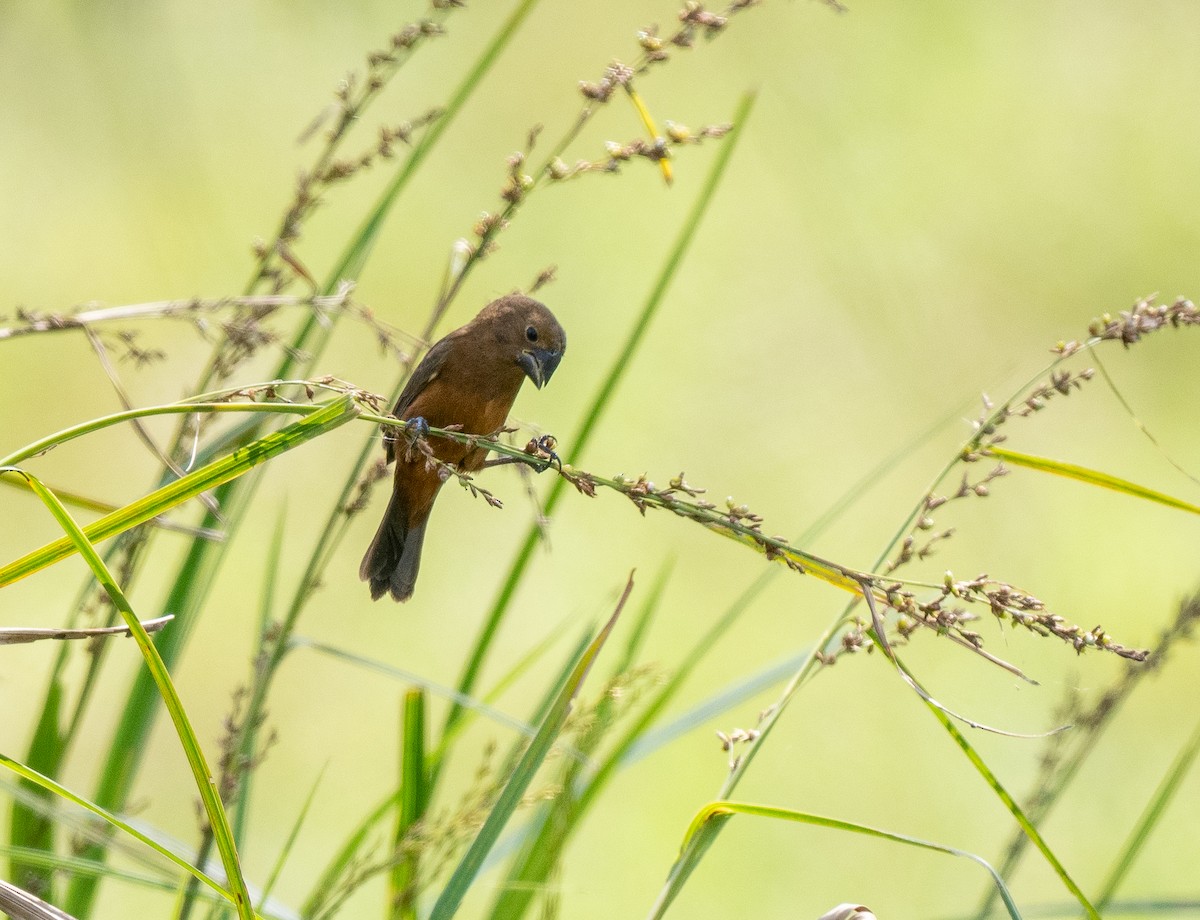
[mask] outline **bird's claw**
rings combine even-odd
[[[556,452],[557,440],[551,435],[547,434],[536,438],[531,438],[525,448],[525,452],[545,462],[543,466],[537,468],[537,472],[541,473],[557,464],[558,469],[561,473],[563,468],[562,460]]]
[[[422,416],[416,416],[405,421],[404,430],[414,439],[422,439],[427,438],[430,432],[430,426],[426,419]]]

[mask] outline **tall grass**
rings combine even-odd
[[[652,78],[679,53],[721,36],[757,3],[736,0],[720,12],[686,3],[673,30],[641,30],[634,57],[581,84],[579,113],[563,125],[516,133],[522,148],[500,165],[501,200],[459,244],[412,346],[354,299],[353,286],[377,256],[380,233],[412,184],[424,180],[431,153],[539,5],[519,1],[438,108],[389,130],[355,157],[342,150],[411,57],[432,40],[453,43],[459,4],[435,1],[428,16],[399,30],[338,93],[336,112],[272,239],[257,246],[249,282],[239,295],[48,315],[23,312],[0,336],[0,347],[14,349],[35,336],[87,334],[123,394],[100,332],[134,321],[216,319],[222,330],[185,400],[127,410],[54,431],[0,459],[0,476],[33,491],[65,535],[0,566],[0,589],[80,554],[92,575],[62,613],[62,630],[0,629],[0,645],[50,638],[64,640],[40,691],[24,693],[19,706],[36,727],[23,756],[0,755],[13,780],[6,852],[17,893],[5,906],[12,916],[47,916],[52,903],[78,918],[107,916],[101,891],[135,885],[175,892],[166,916],[316,917],[361,916],[364,885],[384,892],[373,912],[396,920],[473,914],[503,920],[560,912],[556,886],[590,820],[614,820],[613,780],[638,757],[662,757],[669,738],[712,725],[712,714],[740,708],[764,683],[777,691],[752,728],[717,733],[730,769],[710,800],[696,801],[679,853],[662,853],[664,885],[644,906],[649,917],[664,917],[707,862],[720,861],[713,846],[735,814],[820,828],[826,848],[866,836],[897,848],[962,857],[985,868],[988,886],[975,916],[1023,916],[1012,878],[1027,851],[1036,851],[1076,915],[1117,909],[1121,884],[1172,805],[1200,747],[1192,725],[1133,830],[1113,835],[1107,879],[1094,885],[1092,866],[1073,867],[1042,825],[1141,676],[1173,665],[1172,651],[1200,617],[1197,600],[1186,603],[1151,650],[1104,628],[1074,622],[1036,594],[997,575],[905,577],[954,533],[939,522],[963,501],[988,498],[1014,469],[1052,475],[1186,515],[1200,512],[1196,503],[1108,471],[1019,448],[1023,422],[1089,386],[1088,352],[1200,325],[1200,313],[1190,301],[1145,299],[1120,316],[1103,316],[998,404],[988,403],[881,549],[863,548],[871,567],[818,555],[807,548],[910,449],[893,454],[797,541],[765,533],[763,515],[732,499],[720,504],[682,474],[655,483],[647,474],[606,476],[578,466],[594,434],[605,424],[698,235],[737,232],[705,219],[729,175],[745,167],[743,127],[754,118],[755,93],[695,131],[668,123],[660,136]],[[724,551],[761,556],[763,574],[664,665],[646,661],[646,639],[671,588],[672,566],[631,578],[602,625],[592,624],[564,653],[559,627],[529,641],[520,661],[497,666],[495,645],[518,597],[537,577],[531,563],[546,534],[538,519],[511,548],[508,570],[494,598],[480,598],[477,635],[457,642],[462,665],[454,688],[396,668],[382,650],[375,660],[303,639],[298,630],[357,514],[379,502],[378,425],[471,275],[513,221],[535,220],[524,205],[565,182],[647,166],[669,181],[700,144],[716,147],[694,200],[677,203],[676,235],[660,265],[638,267],[648,293],[615,336],[616,356],[607,368],[580,368],[596,389],[552,464],[543,452],[488,438],[492,450],[550,479],[538,492],[539,518],[573,497],[585,511],[614,493],[641,512],[667,511],[678,529],[698,525],[725,540]],[[885,668],[900,693],[915,693],[948,741],[944,758],[979,775],[982,812],[1006,812],[1015,835],[999,861],[907,831],[793,807],[786,801],[745,802],[733,796],[795,701],[836,662]],[[283,663],[300,648],[317,650],[344,668],[374,668],[403,685],[399,714],[378,731],[398,753],[394,779],[362,814],[346,815],[345,838],[313,844],[302,833],[310,806],[331,792],[332,778],[286,790],[295,806],[282,849],[261,880],[247,872],[243,856],[255,829],[256,769],[271,753],[271,734],[298,730],[271,715]],[[276,457],[347,438],[359,447],[315,503],[319,522],[297,579],[283,576],[284,519],[269,542],[254,644],[229,654],[247,673],[216,750],[194,723],[172,677],[226,572],[230,544],[274,513],[257,487],[277,473]],[[1032,678],[1002,655],[988,620],[1013,628],[1010,645],[1048,639],[1064,655],[1115,655],[1126,669],[1094,708],[1069,714],[1074,730],[1041,734],[1043,773],[1025,802],[962,725],[1008,735],[949,709],[926,690],[907,646],[921,642],[1032,684]],[[733,636],[770,577],[819,580],[837,607],[787,667],[790,678],[749,673],[668,721],[697,668]],[[158,415],[178,416],[158,477],[137,500],[116,506],[87,498],[88,482],[52,487],[37,472],[37,457],[56,446]],[[323,202],[359,173],[384,167],[392,173],[318,283],[309,272],[303,233]],[[399,359],[390,396],[320,375],[320,358],[348,320],[367,326]],[[121,632],[132,636],[144,658],[102,751],[81,751],[79,740],[108,660],[103,649]],[[135,787],[203,806],[199,824],[182,843],[133,819]],[[136,609],[129,587],[152,564],[149,552],[163,526],[181,528],[186,545],[152,609]],[[628,105],[649,136],[581,152],[586,127],[612,107]],[[154,776],[144,757],[161,709],[166,709],[191,776]],[[490,731],[489,721],[514,729],[515,740],[465,779],[468,730]],[[502,692],[520,682],[539,686],[524,718],[498,710]],[[99,765],[93,790],[70,789],[61,779],[82,757]],[[292,861],[320,865],[305,890],[277,884]],[[142,875],[121,865],[131,843],[156,855]],[[576,586],[582,604],[596,607],[605,591],[601,580]],[[175,616],[153,640],[142,624],[160,610]],[[448,470],[475,494],[489,494],[478,480]],[[436,427],[426,437],[480,441]],[[69,506],[103,515],[78,525]],[[903,906],[878,904],[878,915],[906,916]],[[274,371],[269,381],[253,378],[264,359]],[[945,915],[968,915],[961,904],[945,902]],[[176,520],[198,502],[198,521]],[[446,711],[433,731],[435,701]]]

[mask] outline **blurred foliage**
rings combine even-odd
[[[852,2],[844,15],[816,2],[766,2],[638,86],[654,120],[698,127],[727,120],[746,88],[759,88],[757,108],[704,226],[578,465],[602,473],[687,478],[763,513],[768,533],[797,533],[899,446],[914,443],[816,541],[811,550],[865,570],[969,430],[955,421],[913,441],[939,419],[975,418],[980,391],[1002,399],[1045,364],[1056,341],[1085,338],[1092,316],[1126,309],[1145,294],[1200,296],[1196,85],[1200,5],[1168,2],[1124,5]],[[14,3],[0,7],[0,313],[240,293],[253,270],[252,241],[272,235],[310,150],[296,141],[362,56],[422,8],[379,2],[199,4],[172,0],[155,4]],[[507,161],[537,123],[556,139],[579,112],[578,83],[637,53],[636,30],[674,20],[676,3],[543,1],[399,200],[353,295],[380,319],[417,334],[439,292],[455,241],[501,204]],[[738,797],[940,841],[999,861],[1012,820],[881,656],[861,656],[819,674],[781,721]],[[467,282],[437,334],[556,263],[558,279],[541,293],[570,333],[571,351],[548,391],[522,394],[514,414],[562,437],[574,429],[633,320],[722,141],[677,155],[669,189],[652,163],[630,162],[620,176],[586,175],[538,193]],[[1150,645],[1196,583],[1196,522],[1186,514],[1021,469],[938,521],[958,531],[919,571],[929,581],[986,570],[1026,585],[1087,628],[1098,622],[1127,645]],[[678,559],[642,653],[668,670],[761,572],[762,560],[664,514],[639,518],[625,502],[566,495],[550,523],[551,551],[537,553],[486,671],[492,683],[566,618],[554,660],[566,659],[583,624],[608,614],[629,570]],[[268,876],[318,773],[329,767],[275,893],[292,902],[395,779],[399,750],[390,730],[406,684],[299,649],[278,676],[269,711],[280,736],[256,775],[255,813],[242,854],[249,879]],[[374,520],[356,519],[301,627],[306,635],[451,685],[534,512],[516,472],[497,470],[484,483],[506,501],[501,514],[448,488],[427,544],[420,592],[404,609],[371,604],[355,573]],[[815,916],[842,900],[871,905],[882,918],[968,912],[981,894],[979,874],[912,849],[773,822],[735,821],[724,832],[673,908],[682,916]],[[656,898],[687,825],[727,778],[729,757],[713,733],[751,725],[780,692],[773,687],[612,778],[601,808],[579,828],[554,883],[565,915],[582,918],[643,915]],[[1195,331],[1166,332],[1101,354],[1107,374],[1162,448],[1146,440],[1101,378],[1009,431],[1012,449],[1104,471],[1195,503],[1198,491],[1162,455],[1200,473]],[[288,509],[278,577],[295,581],[358,442],[334,437],[274,462],[173,677],[202,742],[215,742],[257,637],[258,596],[279,507]],[[1083,889],[1093,892],[1188,736],[1196,649],[1179,646],[1172,667],[1141,686],[1041,830]],[[1123,674],[1123,663],[982,623],[988,646],[1041,681],[1035,688],[925,635],[904,654],[938,699],[985,722],[1032,733],[1052,727],[1063,699],[1090,700]],[[65,333],[0,343],[0,453],[120,407],[84,336]],[[682,687],[670,716],[808,647],[844,601],[810,578],[776,576]],[[443,104],[513,6],[479,2],[456,14],[350,136],[352,149],[370,148],[378,130]],[[126,429],[111,429],[37,458],[37,475],[116,506],[154,488],[159,463]],[[1200,797],[1188,776],[1117,895],[1194,896],[1188,871],[1200,852]],[[133,403],[175,400],[200,372],[210,348],[188,324],[141,322],[137,344],[167,360],[117,365]],[[332,193],[295,248],[301,262],[322,280],[392,172],[380,165]],[[129,642],[114,645],[62,783],[89,790],[140,656]],[[40,693],[55,650],[45,643],[2,650],[0,752],[25,752],[39,713],[19,703]],[[186,770],[168,725],[158,725],[135,794],[140,817],[190,843],[196,823],[189,797],[163,794],[152,777]],[[58,626],[84,568],[77,559],[0,591],[3,625]],[[395,377],[395,359],[363,324],[344,324],[316,370],[382,392]],[[62,534],[32,496],[3,491],[0,562],[15,559]],[[969,737],[1009,790],[1022,794],[1036,775],[1041,743],[973,733]],[[618,98],[581,134],[568,163],[645,134],[637,109]],[[130,597],[152,616],[183,544],[164,534]],[[165,915],[174,896],[111,883],[99,903],[102,916]],[[1009,882],[1021,905],[1063,898],[1046,866],[1030,859]],[[494,702],[525,717],[554,671],[537,663]],[[354,915],[376,916],[388,880],[379,877],[350,903]],[[507,729],[477,720],[464,739],[478,749]],[[473,761],[448,764],[447,788],[469,786]],[[467,908],[496,900],[496,875],[484,875]],[[238,385],[270,375],[274,358],[239,370]]]

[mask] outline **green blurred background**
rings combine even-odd
[[[809,549],[865,568],[967,432],[982,391],[1002,399],[1046,363],[1055,341],[1084,337],[1090,318],[1155,293],[1198,294],[1200,4],[853,2],[843,16],[816,2],[770,0],[638,84],[653,115],[695,127],[726,120],[747,88],[761,91],[727,179],[598,436],[578,462],[584,469],[687,479],[765,514],[768,533],[797,534],[886,455],[943,421]],[[239,293],[250,273],[252,239],[273,234],[299,168],[313,156],[295,142],[344,75],[422,8],[414,3],[6,3],[0,12],[0,313]],[[579,110],[578,79],[596,79],[612,58],[634,59],[636,29],[674,19],[672,2],[542,2],[398,205],[355,293],[383,319],[415,332],[433,304],[453,242],[496,205],[506,157],[538,122],[556,139]],[[538,192],[466,286],[442,331],[554,262],[560,279],[543,293],[569,332],[571,350],[549,389],[522,393],[513,414],[568,438],[638,310],[717,148],[681,150],[672,188],[645,162]],[[1012,822],[920,703],[877,659],[862,656],[823,674],[795,703],[740,790],[740,797],[873,824],[995,856]],[[1198,578],[1196,520],[1127,498],[1021,471],[938,519],[959,530],[923,574],[988,572],[1028,588],[1086,628],[1100,623],[1126,645],[1148,645]],[[607,610],[632,567],[643,590],[669,557],[677,562],[647,656],[666,668],[764,567],[761,558],[689,524],[604,496],[566,499],[495,651],[493,678],[566,616],[565,641]],[[263,768],[245,865],[261,881],[318,771],[329,770],[278,894],[297,896],[355,821],[394,781],[398,683],[300,651],[284,667],[269,714],[281,737]],[[532,512],[515,472],[488,473],[486,485],[507,501],[501,514],[451,488],[438,505],[416,598],[404,608],[371,603],[355,572],[384,496],[358,521],[300,631],[450,685]],[[986,879],[969,864],[812,829],[741,818],[731,824],[675,907],[679,917],[814,917],[840,901],[866,903],[886,918],[945,916],[973,906]],[[656,895],[691,815],[716,792],[728,768],[713,731],[752,725],[777,688],[700,728],[622,774],[572,847],[560,884],[565,917],[642,916]],[[233,688],[244,680],[269,533],[287,508],[286,572],[297,573],[360,440],[357,427],[275,461],[176,677],[201,738],[215,739]],[[1185,648],[1169,671],[1143,688],[1043,832],[1086,890],[1093,889],[1194,720],[1196,651]],[[983,624],[988,646],[1041,680],[1032,688],[926,635],[907,654],[938,698],[982,721],[1021,731],[1045,730],[1064,691],[1096,692],[1120,671],[1119,662]],[[116,409],[117,401],[82,336],[68,332],[0,345],[0,450]],[[1195,501],[1198,489],[1164,462],[1101,381],[1010,431],[1011,447],[1097,467]],[[782,573],[691,680],[674,712],[805,648],[845,600],[822,584]],[[1173,457],[1196,473],[1200,441],[1196,332],[1169,332],[1101,354],[1123,394]],[[451,17],[448,36],[423,48],[362,125],[356,148],[376,129],[442,104],[513,4],[479,2]],[[127,430],[111,430],[39,459],[34,468],[51,482],[121,503],[149,489],[158,465]],[[1200,778],[1191,777],[1121,894],[1192,896],[1200,855]],[[177,739],[160,724],[137,796],[142,818],[190,841],[196,818]],[[0,751],[23,754],[54,647],[5,648],[0,673]],[[166,350],[170,360],[122,377],[139,404],[180,398],[209,349],[186,324],[145,324],[143,342]],[[340,189],[309,225],[297,252],[321,278],[391,173],[386,166]],[[59,625],[85,569],[76,558],[0,594],[4,625]],[[318,370],[382,392],[395,372],[366,329],[345,322]],[[8,561],[56,536],[54,524],[31,497],[4,490],[0,558]],[[130,642],[112,653],[85,740],[103,750],[139,656]],[[1023,793],[1036,767],[1038,743],[976,734],[971,737],[1011,789]],[[571,161],[643,133],[633,108],[617,97],[571,150]],[[108,883],[101,900],[104,916],[165,915],[170,897]],[[164,536],[133,600],[150,617],[181,545]],[[1022,904],[1062,900],[1066,892],[1034,857],[1013,881]],[[84,744],[60,780],[87,793],[96,778]],[[520,717],[548,675],[534,673],[503,700]],[[347,916],[380,916],[379,885],[354,900]],[[467,756],[446,788],[465,783],[476,764]],[[268,372],[266,361],[237,378],[249,384]],[[483,724],[474,742],[508,735]]]

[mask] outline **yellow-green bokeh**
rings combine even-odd
[[[983,391],[1000,400],[1047,362],[1055,341],[1084,337],[1090,318],[1158,291],[1164,299],[1200,293],[1200,177],[1197,173],[1200,5],[854,1],[842,16],[810,0],[768,0],[638,85],[655,119],[696,126],[726,120],[747,88],[761,94],[723,188],[581,467],[667,479],[676,473],[764,513],[768,533],[797,534],[885,456],[940,420],[946,421],[808,549],[865,568],[967,432]],[[0,10],[0,313],[239,293],[250,272],[252,239],[271,235],[310,149],[295,142],[342,77],[422,7],[382,3],[11,3]],[[497,203],[507,157],[538,122],[556,139],[579,110],[578,82],[635,53],[637,28],[674,22],[674,3],[543,1],[397,206],[354,295],[383,319],[414,332],[425,320],[454,242]],[[514,414],[568,439],[641,304],[715,153],[712,143],[678,152],[671,189],[647,163],[538,192],[467,284],[442,331],[554,263],[560,279],[543,293],[570,334],[570,351],[550,388],[522,393]],[[878,659],[843,661],[800,694],[738,794],[745,798],[869,823],[995,856],[1012,822],[921,705]],[[1198,521],[1176,512],[1021,470],[938,519],[958,532],[922,573],[993,574],[1029,588],[1087,629],[1099,622],[1123,643],[1149,645],[1197,579]],[[554,517],[551,553],[540,555],[496,647],[492,677],[568,616],[561,656],[585,623],[606,613],[631,567],[645,589],[669,556],[678,560],[647,654],[666,668],[762,569],[762,559],[679,519],[638,515],[622,498],[569,496]],[[270,711],[281,738],[263,767],[245,865],[261,881],[319,771],[327,775],[278,895],[294,903],[356,819],[395,778],[400,684],[300,650],[282,670]],[[437,508],[416,598],[403,608],[371,603],[355,574],[376,510],[357,520],[300,631],[450,685],[532,513],[515,472],[486,474],[507,509],[500,514],[450,487]],[[986,879],[968,864],[812,829],[740,818],[732,822],[675,907],[681,917],[814,917],[840,901],[864,902],[891,919],[954,915],[974,904]],[[708,723],[620,776],[570,849],[561,881],[563,916],[586,919],[645,915],[693,813],[717,792],[727,767],[713,731],[752,725],[775,689]],[[176,676],[200,737],[215,740],[233,688],[244,680],[270,533],[286,511],[285,575],[297,573],[365,429],[352,427],[274,462]],[[1184,648],[1171,670],[1142,689],[1043,831],[1089,892],[1193,725],[1195,651]],[[1098,691],[1120,670],[1117,662],[983,623],[987,646],[1042,680],[1032,688],[928,636],[909,655],[938,698],[982,721],[1025,732],[1046,729],[1065,690]],[[0,343],[0,452],[119,406],[83,338],[66,333]],[[1196,500],[1196,486],[1172,470],[1100,381],[1010,430],[1013,448],[1063,458]],[[782,573],[689,683],[673,712],[804,648],[844,602],[832,589]],[[1200,450],[1196,331],[1169,331],[1101,357],[1140,418],[1194,475]],[[365,120],[351,148],[369,145],[376,129],[442,104],[513,4],[481,1],[451,16],[448,36],[427,45]],[[158,464],[124,429],[58,449],[35,464],[46,480],[119,503],[150,489]],[[1200,845],[1196,777],[1191,778],[1121,893],[1186,897]],[[190,842],[195,818],[179,744],[160,724],[135,794],[145,819]],[[23,755],[54,647],[0,648],[0,749]],[[144,341],[169,352],[167,363],[120,373],[137,403],[178,399],[199,370],[208,347],[185,323],[144,324]],[[321,278],[391,173],[387,164],[331,195],[296,250]],[[137,657],[132,643],[118,643],[63,783],[89,793]],[[0,593],[3,625],[60,624],[85,568],[76,559]],[[366,329],[346,322],[317,370],[386,391],[395,372]],[[0,559],[9,560],[57,535],[33,497],[0,491]],[[971,734],[1011,790],[1023,794],[1036,771],[1037,743]],[[634,107],[617,97],[571,149],[570,162],[643,131]],[[143,615],[153,617],[181,545],[165,535],[132,593]],[[101,901],[103,916],[167,916],[171,899],[110,883]],[[1032,857],[1013,885],[1023,905],[1066,898],[1044,865]],[[522,718],[552,669],[545,665],[501,701]],[[370,887],[346,916],[379,917],[382,887]],[[447,784],[465,783],[475,765],[468,750]],[[472,744],[509,736],[490,724],[473,731]],[[479,904],[492,897],[495,875],[481,879]]]

